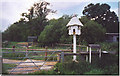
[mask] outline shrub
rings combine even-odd
[[[106,69],[104,68],[107,67],[111,66],[115,64],[118,65],[118,57],[114,55],[108,54],[104,55],[103,54],[101,58],[99,58],[96,56],[95,56],[92,58],[93,62],[92,60],[92,65],[93,65],[98,68],[102,69]]]
[[[92,63],[90,64],[86,62],[83,60],[81,59],[83,58],[78,59],[78,63],[74,62],[69,60],[63,63],[58,63],[55,68],[57,68],[55,69],[61,73],[59,74],[81,74],[79,75],[86,74],[118,74],[118,57],[114,55],[108,54],[106,55],[102,55],[102,58],[99,58],[98,55],[94,56],[96,55],[92,56]]]
[[[103,25],[101,25],[96,22],[92,21],[88,21],[82,28],[81,33],[82,31],[81,36],[81,40],[83,40],[87,42],[88,43],[92,43],[104,41],[105,35],[106,30],[101,26]]]
[[[105,42],[104,43],[100,43],[102,50],[107,51],[118,51],[119,50],[119,46],[118,42],[109,43]]]
[[[83,73],[86,74],[93,74],[91,75],[96,74],[94,75],[99,74],[104,74],[103,70],[99,69],[93,69],[88,72]]]
[[[72,61],[68,63],[59,63],[55,66],[56,70],[60,72],[60,74],[83,74],[85,72],[89,71],[91,67],[90,65],[89,67],[89,63],[85,62],[81,62],[77,63]]]
[[[118,70],[119,71],[118,65],[116,64],[113,65],[105,67],[105,71],[104,69],[105,74],[107,74],[112,75],[110,74],[114,75],[118,75],[119,74]]]
[[[42,71],[37,71],[33,73],[28,73],[28,75],[52,75],[55,74],[53,75],[58,74],[53,70],[44,71],[46,70],[40,70]]]

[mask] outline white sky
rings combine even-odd
[[[0,18],[0,25],[2,25],[1,30],[2,31],[3,31],[11,25],[9,24],[12,24],[17,21],[21,18],[21,14],[25,12],[27,12],[27,10],[36,2],[40,0],[0,0],[0,13],[1,11]],[[67,14],[69,15],[74,14],[78,14],[80,18],[81,15],[82,17],[82,12],[85,6],[89,4],[90,3],[101,3],[111,2],[115,1],[113,2],[118,2],[118,0],[44,0],[50,2],[51,4],[51,8],[58,11],[57,12],[57,13],[53,15],[49,15],[48,17],[49,19],[54,18],[58,18],[62,16],[63,14]],[[112,4],[110,3],[111,9],[111,11],[115,11],[118,15],[118,5]]]

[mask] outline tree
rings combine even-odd
[[[87,43],[91,43],[100,42],[104,40],[106,30],[99,24],[96,22],[91,20],[89,21],[82,27],[82,31],[80,39],[81,37],[82,41],[86,41]]]
[[[47,25],[43,31],[41,33],[38,39],[38,41],[44,45],[48,45],[52,43],[54,40],[51,35],[52,28],[51,30],[52,25]]]
[[[14,24],[10,27],[9,28],[4,34],[5,35],[7,40],[12,41],[17,41],[21,40],[20,29],[19,27],[18,27]]]
[[[28,32],[27,28],[28,30],[28,28],[25,21],[22,19],[20,21],[16,22],[9,27],[8,26],[7,30],[5,30],[2,34],[3,38],[3,42],[4,40],[13,41],[26,41],[27,40]]]
[[[70,36],[68,34],[66,26],[71,17],[67,16],[69,15],[65,15],[60,18],[58,19],[53,19],[49,21],[49,25],[47,25],[43,31],[41,33],[38,39],[38,41],[44,45],[53,45],[57,43],[68,43],[72,41]]]
[[[80,22],[81,21],[83,25],[87,23],[89,21],[91,21],[86,17],[88,16],[83,16],[80,18]]]
[[[49,13],[54,13],[56,12],[51,9],[48,9],[48,7],[50,4],[50,3],[43,1],[39,1],[41,2],[35,3],[29,10],[28,9],[29,13],[22,13],[23,18],[20,18],[20,20],[11,25],[4,33],[3,31],[3,40],[16,41],[27,41],[27,37],[30,36],[39,36],[41,32],[42,32],[44,28],[48,23],[48,21],[46,17]]]
[[[118,23],[118,18],[114,11],[112,13],[110,10],[110,6],[107,4],[102,4],[100,5],[99,3],[95,4],[91,4],[93,3],[90,4],[84,8],[83,13],[85,15],[91,20],[94,20],[100,24],[104,27],[105,27],[107,32],[118,32],[118,28],[119,26],[118,25],[119,21]]]
[[[47,20],[46,17],[49,13],[53,13],[57,12],[51,9],[48,9],[48,6],[51,4],[45,1],[40,0],[39,2],[35,3],[34,4],[29,10],[28,8],[29,13],[22,13],[22,16],[26,18],[28,19],[26,20],[30,20],[29,21],[36,18],[40,17],[41,19],[41,20],[45,21],[43,20]]]
[[[43,31],[44,27],[48,24],[48,19],[46,17],[49,13],[53,13],[57,12],[51,9],[48,9],[48,6],[51,4],[45,1],[41,1],[37,3],[35,3],[29,10],[28,9],[29,13],[22,13],[22,16],[25,17],[26,20],[28,20],[28,23],[30,31],[28,32],[30,32],[29,35],[37,35],[35,36],[41,35],[39,34]]]

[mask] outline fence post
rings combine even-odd
[[[89,57],[89,61],[91,64],[91,48],[90,46]]]
[[[61,62],[64,62],[64,52],[61,52]]]
[[[26,48],[26,58],[28,55],[28,49],[27,51],[28,47],[27,45]]]
[[[61,60],[60,52],[57,56],[57,61],[60,62]]]
[[[45,55],[45,62],[47,59],[47,45],[45,48],[46,49],[45,52],[46,50]]]
[[[0,74],[2,74],[2,64],[3,60],[2,62],[2,56],[0,56]]]
[[[99,49],[99,58],[101,58],[101,49]]]
[[[12,46],[13,50],[14,53],[15,51],[15,46]]]
[[[88,60],[88,55],[86,55],[86,63]],[[87,53],[89,49],[87,45]]]

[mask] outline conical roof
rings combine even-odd
[[[79,26],[83,26],[83,25],[77,17],[73,17],[68,23],[66,26],[68,27],[69,26],[75,26],[75,25]]]

